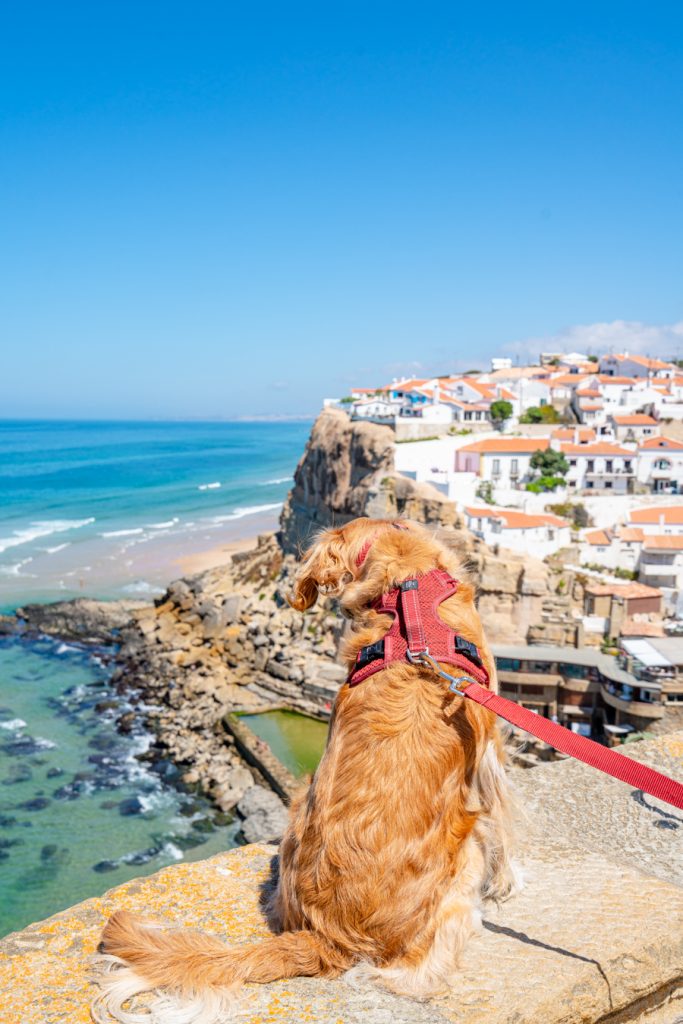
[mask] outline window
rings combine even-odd
[[[594,460],[590,459],[588,460],[587,461],[587,472],[592,473],[594,472],[594,467],[595,465]]]
[[[512,477],[518,475],[518,459],[511,459],[511,466],[510,473]]]
[[[613,485],[613,482],[611,481],[605,481],[605,489],[612,489]]]
[[[572,467],[576,467],[577,461],[576,459],[570,459],[569,462],[569,466]]]
[[[497,668],[502,671],[520,671],[520,659],[515,659],[500,657],[496,659]]]
[[[608,474],[613,472],[613,460],[609,459],[606,462],[605,470]]]
[[[493,462],[492,472],[494,476],[500,476],[500,459],[494,459]]]
[[[579,665],[568,663],[560,663],[558,666],[558,670],[561,675],[567,678],[584,679],[587,677],[587,667],[583,665]]]
[[[631,460],[625,460],[624,465],[625,472],[630,473],[632,472],[632,464]]]
[[[655,468],[663,470],[671,469],[671,462],[666,459],[659,459],[655,461]]]

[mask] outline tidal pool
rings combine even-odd
[[[275,710],[252,714],[240,714],[240,718],[258,737],[267,742],[274,754],[294,775],[299,776],[314,772],[322,756],[327,738],[328,724],[295,711],[283,710]]]

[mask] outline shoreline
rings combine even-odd
[[[114,548],[98,539],[86,541],[79,545],[76,558],[72,547],[36,559],[21,574],[0,576],[0,612],[11,613],[18,607],[31,603],[48,604],[82,597],[105,601],[131,599],[151,601],[161,596],[170,584],[177,579],[230,564],[232,555],[256,547],[260,535],[273,533],[278,529],[279,507],[201,529],[168,531],[139,541],[132,538]]]

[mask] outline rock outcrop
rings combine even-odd
[[[30,604],[16,610],[16,628],[29,633],[37,633],[86,644],[114,644],[117,640],[117,632],[126,626],[135,612],[148,606],[144,601],[125,600],[105,602],[87,598],[56,602],[49,604]]]
[[[633,799],[629,788],[577,762],[567,761],[518,772],[516,780],[525,814],[519,853],[526,882],[521,892],[499,906],[485,904],[481,930],[472,938],[452,990],[424,1003],[393,995],[385,989],[342,979],[296,978],[243,988],[235,1016],[244,1024],[280,1021],[307,1021],[311,1024],[542,1024],[675,1024],[683,1013],[683,868],[677,831],[660,825],[674,818],[654,805]],[[0,989],[3,994],[2,1024],[88,1024],[94,989],[91,959],[108,916],[122,907],[171,927],[197,928],[241,946],[270,936],[263,914],[263,896],[273,878],[275,847],[249,846],[202,861],[177,864],[149,878],[134,880],[0,941]],[[682,779],[683,737],[679,733],[628,751],[653,767]],[[146,1015],[142,998],[129,1007],[132,1014]]]
[[[445,527],[461,525],[453,504],[434,488],[426,484],[419,484],[396,473],[394,467],[394,433],[389,427],[355,421],[339,410],[327,409],[317,418],[294,476],[294,484],[283,509],[278,539],[284,553],[298,554],[306,547],[314,533],[323,528],[343,525],[355,517],[389,518],[404,515],[417,521]]]

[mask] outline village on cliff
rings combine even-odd
[[[354,425],[373,424],[391,428],[394,440],[394,469],[399,476],[434,489],[454,508],[462,524],[492,552],[544,560],[555,582],[554,600],[546,601],[537,623],[515,643],[495,646],[502,693],[586,735],[600,733],[613,743],[673,729],[683,717],[683,368],[680,364],[625,352],[595,356],[579,353],[543,353],[537,365],[513,365],[511,358],[493,358],[488,372],[395,380],[382,386],[353,388],[348,396],[326,400],[325,407],[344,411]]]

